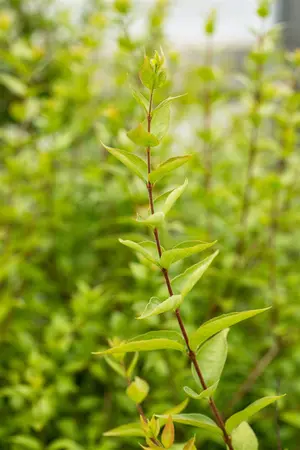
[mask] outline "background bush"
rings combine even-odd
[[[187,323],[196,326],[214,314],[273,305],[272,312],[230,332],[230,351],[219,403],[228,414],[261,396],[280,391],[288,394],[280,403],[280,412],[268,408],[253,425],[264,450],[276,448],[276,414],[285,448],[294,449],[299,438],[300,414],[297,408],[300,399],[299,296],[299,152],[298,131],[300,119],[297,85],[300,60],[299,53],[288,54],[280,48],[280,32],[275,28],[265,35],[263,44],[257,43],[245,58],[240,74],[208,45],[211,57],[206,54],[191,62],[170,49],[164,37],[164,20],[168,12],[167,2],[157,1],[149,12],[143,35],[132,37],[129,25],[136,12],[129,2],[122,0],[111,2],[97,1],[88,3],[80,17],[75,19],[48,1],[8,0],[0,13],[1,62],[0,67],[0,140],[1,243],[0,364],[1,449],[98,450],[139,447],[137,442],[101,437],[104,430],[136,419],[135,407],[126,396],[123,382],[104,361],[90,354],[105,344],[108,337],[126,338],[147,331],[147,325],[131,319],[147,302],[150,291],[162,289],[159,278],[152,268],[147,268],[116,243],[118,237],[135,237],[138,233],[131,223],[134,216],[147,208],[145,189],[135,177],[129,184],[126,169],[110,161],[99,141],[129,150],[133,148],[125,133],[142,115],[130,93],[129,84],[138,85],[136,74],[145,50],[164,47],[171,81],[163,88],[162,97],[187,92],[173,107],[171,131],[160,148],[157,161],[164,155],[193,152],[195,156],[189,168],[190,186],[174,216],[167,244],[176,243],[183,234],[188,239],[217,240],[221,252],[216,263],[196,290],[191,301],[181,307]],[[140,358],[138,370],[152,387],[145,405],[147,414],[161,412],[186,398],[180,386],[190,377],[190,369],[174,355],[155,352]],[[251,169],[249,202],[245,221],[241,214],[250,155],[254,147],[255,157]],[[208,450],[222,448],[198,431],[197,441]],[[175,328],[174,318],[169,317],[162,325],[157,317],[150,320],[151,327]],[[178,427],[178,439],[185,440],[186,429]]]

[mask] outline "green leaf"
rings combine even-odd
[[[167,197],[162,211],[166,215],[171,209],[174,204],[182,194],[185,190],[188,184],[188,180],[186,179],[184,183],[180,186],[179,187],[174,189]]]
[[[167,422],[162,432],[161,437],[161,441],[165,449],[166,448],[170,448],[174,442],[175,435],[175,431],[174,426],[171,415],[168,416]]]
[[[74,441],[70,439],[64,438],[60,438],[62,439],[57,439],[53,442],[47,447],[47,450],[84,450],[84,448],[80,445],[78,444]]]
[[[185,297],[192,289],[199,280],[210,265],[216,256],[217,256],[219,252],[218,250],[208,257],[198,263],[197,263],[189,268],[183,273],[179,275],[172,280],[172,286],[178,287],[180,291],[182,296]]]
[[[34,450],[40,450],[44,447],[42,447],[42,443],[37,439],[31,436],[23,435],[17,435],[8,438],[8,442],[15,445],[19,446],[23,449]]]
[[[124,369],[117,361],[108,356],[104,356],[105,360],[110,367],[117,373],[124,378],[124,377],[126,378],[125,374]]]
[[[103,434],[104,436],[109,437],[130,436],[143,437],[144,435],[143,431],[142,431],[140,423],[133,422],[128,424],[119,426],[104,433]]]
[[[169,97],[161,102],[153,111],[153,115],[155,115],[159,109],[161,109],[163,107],[176,99],[186,96],[187,95],[186,93],[177,96]]]
[[[139,377],[135,377],[134,382],[133,380],[127,388],[126,393],[130,399],[139,404],[147,397],[149,390],[149,386],[147,382]]]
[[[192,398],[197,400],[206,399],[212,397],[218,386],[219,382],[219,380],[212,385],[198,394],[194,390],[187,386],[183,386],[185,387],[183,388],[187,395]]]
[[[227,336],[230,329],[227,328],[210,339],[201,346],[197,354],[197,360],[206,384],[209,387],[217,382],[220,378],[227,358],[228,349],[227,340]],[[200,386],[202,386],[199,379],[193,364],[192,366],[192,373],[195,380]]]
[[[157,182],[159,180],[163,177],[168,173],[183,165],[191,159],[192,155],[182,155],[184,156],[173,157],[167,160],[161,164],[154,170],[149,174],[149,180],[153,183]]]
[[[116,354],[140,351],[148,351],[164,349],[172,349],[182,351],[186,350],[185,349],[181,335],[179,333],[171,331],[154,331],[136,337],[126,342],[124,342],[115,347],[103,351],[97,352],[93,352],[93,354],[98,355]]]
[[[105,149],[114,156],[120,161],[128,168],[134,173],[139,176],[142,180],[147,181],[148,177],[148,173],[147,166],[146,162],[139,157],[129,152],[122,150],[109,147],[102,143]]]
[[[126,374],[129,379],[131,378],[132,374],[133,373],[137,363],[138,362],[139,354],[140,353],[136,352],[135,353],[131,361],[129,366],[126,371]]]
[[[151,133],[160,141],[161,141],[168,131],[170,120],[170,109],[168,105],[166,105],[157,111],[157,113],[152,117],[151,124]],[[147,121],[144,122],[147,123]]]
[[[158,259],[157,261],[141,244],[143,244],[143,242],[139,244],[134,242],[130,240],[125,240],[119,239],[120,243],[140,253],[147,259],[153,263],[157,265],[159,265]]]
[[[145,219],[140,218],[136,221],[139,223],[153,227],[158,227],[163,225],[165,220],[165,216],[164,212],[157,212],[149,216]]]
[[[204,342],[212,336],[226,328],[230,327],[242,321],[255,316],[266,311],[270,309],[270,307],[266,308],[260,309],[240,312],[236,312],[222,315],[214,318],[206,322],[202,325],[191,335],[190,340],[191,349],[195,350]]]
[[[248,420],[252,416],[259,411],[272,403],[285,396],[281,395],[279,396],[272,396],[264,397],[256,401],[247,407],[243,410],[231,416],[226,422],[226,429],[229,434],[243,422]]]
[[[183,450],[197,450],[195,444],[195,437],[192,438],[187,442],[183,448]]]
[[[144,86],[151,90],[153,87],[154,82],[155,78],[155,74],[150,64],[150,60],[148,56],[144,55],[144,60],[139,72],[139,76],[141,81]]]
[[[27,86],[16,77],[9,74],[0,73],[0,84],[4,85],[6,88],[14,94],[18,96],[23,97],[26,95],[27,91]]]
[[[208,417],[204,415],[200,414],[175,414],[177,415],[172,415],[172,418],[175,423],[179,423],[193,426],[198,428],[202,428],[213,432],[217,434],[221,434],[221,431],[217,425],[216,426],[215,422]],[[167,421],[168,417],[169,416],[165,415],[157,415],[155,416],[159,418]]]
[[[283,413],[280,417],[283,421],[292,426],[300,429],[300,412],[295,410],[296,411],[291,410]]]
[[[180,414],[187,406],[189,402],[189,400],[187,397],[184,401],[177,405],[171,408],[164,412],[164,415],[171,415]]]
[[[205,243],[200,241],[186,241],[179,244],[170,250],[164,251],[160,259],[160,263],[162,267],[168,269],[173,263],[197,253],[201,252],[210,247],[216,243],[216,241],[209,243]],[[187,246],[187,245],[195,242],[198,242],[198,244],[193,246]]]
[[[136,144],[142,146],[149,147],[153,147],[158,145],[159,143],[159,139],[153,134],[146,131],[143,125],[144,124],[139,124],[135,129],[131,130],[127,133],[127,136]]]
[[[149,104],[149,100],[147,100],[145,96],[140,92],[131,86],[132,94],[134,98],[144,109],[147,114],[148,112]]]
[[[258,450],[258,441],[255,434],[252,429],[247,422],[243,422],[233,431],[232,436],[232,442],[234,450]]]
[[[161,314],[168,311],[174,311],[179,307],[182,302],[182,296],[180,295],[173,295],[164,301],[160,303],[155,301],[154,298],[151,298],[142,314],[136,319],[144,319],[152,316]]]

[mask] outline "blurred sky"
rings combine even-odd
[[[186,46],[196,46],[202,43],[204,39],[202,29],[203,21],[207,13],[212,7],[216,7],[219,17],[217,30],[215,38],[216,42],[224,45],[242,46],[250,42],[253,38],[249,29],[258,25],[257,19],[255,15],[255,8],[257,4],[257,0],[171,0],[170,14],[166,24],[166,32],[169,38],[171,44],[177,47]],[[149,6],[153,4],[153,0],[134,0],[136,7],[135,19],[132,25],[133,32],[138,32],[143,28],[144,24],[143,18],[147,13]],[[72,8],[77,8],[82,5],[84,0],[63,0],[63,2]],[[275,17],[273,13],[273,19],[268,21],[269,25]]]

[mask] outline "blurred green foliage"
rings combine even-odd
[[[130,183],[125,169],[111,160],[99,141],[131,151],[133,147],[124,130],[134,127],[142,114],[130,92],[129,85],[138,86],[136,74],[145,52],[163,45],[173,86],[169,80],[159,96],[188,93],[174,103],[170,133],[153,157],[158,162],[171,155],[194,152],[195,156],[189,166],[189,186],[176,211],[164,245],[168,247],[185,235],[187,239],[218,240],[221,252],[209,273],[194,292],[190,302],[182,305],[183,316],[192,329],[211,316],[236,310],[259,308],[273,304],[273,313],[234,329],[229,338],[229,356],[222,383],[222,396],[217,398],[221,410],[229,414],[261,396],[276,392],[279,382],[281,392],[289,394],[279,403],[280,429],[285,448],[294,449],[299,439],[300,414],[297,408],[300,400],[299,293],[299,122],[299,53],[286,54],[280,48],[277,28],[269,32],[262,47],[255,47],[245,59],[241,74],[237,74],[212,47],[200,60],[186,61],[168,47],[163,30],[169,7],[166,1],[158,0],[150,9],[142,35],[134,36],[129,24],[141,11],[126,0],[111,2],[96,0],[86,4],[80,17],[73,17],[50,2],[42,0],[8,0],[0,12],[0,138],[1,252],[0,275],[1,291],[0,314],[1,363],[0,368],[0,447],[4,450],[104,450],[139,447],[135,440],[102,438],[105,430],[136,419],[135,405],[126,396],[126,385],[103,360],[91,355],[113,337],[126,338],[157,328],[176,329],[175,318],[150,318],[148,325],[132,319],[144,306],[151,295],[161,291],[161,281],[156,271],[132,259],[131,253],[117,243],[117,238],[137,238],[144,233],[133,226],[133,217],[147,209],[147,196],[142,182],[133,177]],[[192,376],[185,362],[172,353],[154,352],[140,358],[136,371],[150,384],[150,393],[145,403],[146,414],[160,413],[186,398],[181,388]],[[276,448],[275,412],[269,407],[253,425],[264,450]],[[253,130],[257,130],[247,221],[241,223],[240,218]],[[249,389],[236,392],[265,355],[271,356]],[[223,448],[198,431],[196,440],[208,450]],[[176,430],[179,441],[187,440],[186,430],[179,426]],[[257,93],[257,63],[264,64]]]

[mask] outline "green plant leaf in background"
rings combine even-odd
[[[0,73],[0,84],[4,85],[4,86],[14,94],[18,96],[23,97],[26,95],[27,91],[27,86],[18,78],[12,75],[4,73]]]
[[[256,401],[247,407],[243,410],[236,413],[229,418],[226,422],[226,430],[230,433],[236,428],[243,422],[246,421],[256,413],[267,406],[285,396],[281,395],[279,396],[272,396],[264,397]]]

